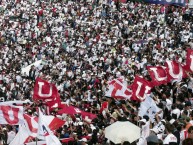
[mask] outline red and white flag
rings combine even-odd
[[[26,126],[24,125],[26,124],[23,124],[19,126],[19,130],[17,134],[10,144],[8,145],[24,145],[24,143],[28,142],[29,138],[31,137],[29,132]]]
[[[41,79],[42,78],[37,78],[35,84],[34,89],[33,100],[43,100],[52,101],[59,96],[58,91],[55,85],[46,81]]]
[[[23,114],[24,113],[23,106],[19,106],[3,105],[1,102],[0,107],[0,124],[4,124],[15,125],[22,124],[24,123],[24,119]]]
[[[79,108],[69,105],[71,106],[65,105],[64,105],[62,109],[58,111],[58,113],[59,115],[64,114],[74,115],[75,114],[81,114],[82,110],[79,109]]]
[[[14,100],[16,101],[12,101],[0,102],[0,106],[1,104],[4,105],[9,105],[20,106],[24,106],[22,105],[28,103],[32,104],[32,102],[30,101],[26,101],[28,100],[24,101]]]
[[[58,114],[69,114],[70,115],[81,114],[81,115],[84,120],[91,121],[98,116],[96,116],[96,115],[89,112],[87,112],[79,109],[79,108],[69,105],[71,106],[66,105],[62,107],[64,108],[60,110],[59,109]]]
[[[38,125],[38,135],[37,137],[41,139],[43,138],[41,137],[44,137],[47,145],[62,145],[60,141],[53,133],[48,126],[47,121],[45,117],[45,114],[44,116],[40,109],[39,108],[39,112]]]
[[[10,145],[24,145],[24,143],[28,143],[29,142],[36,137],[37,137],[38,127],[38,117],[32,116],[25,114],[24,115],[25,123],[19,127],[19,131],[14,139],[11,143]],[[49,129],[53,131],[64,125],[65,121],[59,119],[59,118],[52,116],[48,115],[50,116],[45,116]],[[41,138],[44,139],[44,138],[45,137]]]
[[[35,133],[35,137],[36,137],[38,128],[38,117],[32,116],[25,114],[24,115],[24,119],[25,117],[26,124],[28,127],[31,134],[31,135]],[[52,131],[57,130],[57,129],[65,124],[65,121],[62,120],[56,117],[50,115],[47,115],[43,117],[46,118],[46,119],[48,126]]]
[[[91,123],[93,119],[97,118],[97,115],[94,114],[89,112],[82,111],[81,113],[82,119],[89,123]]]
[[[47,141],[38,141],[37,143],[35,142],[26,143],[25,145],[47,145],[46,142]]]
[[[60,107],[61,105],[60,95],[59,94],[57,89],[55,85],[46,81],[41,79],[42,78],[37,78],[35,84],[34,89],[33,100],[35,101],[40,100],[44,101],[49,108],[49,110],[53,109],[55,107]]]
[[[104,110],[108,110],[108,105],[109,105],[108,101],[104,101],[106,102],[103,102],[100,109],[100,113],[104,112],[102,111]]]
[[[151,90],[152,87],[151,82],[150,82],[139,76],[135,76],[135,79],[131,87],[133,92],[132,95],[131,100],[133,100],[140,101],[140,102],[145,100],[146,96],[146,94],[150,94]]]
[[[184,68],[188,71],[193,72],[193,50],[189,48],[190,49],[187,49],[186,63],[185,67]]]
[[[159,86],[159,85],[167,83],[167,74],[165,70],[162,66],[157,66],[155,67],[151,66],[147,66],[147,68],[152,80],[151,82],[153,86]]]
[[[119,78],[117,79],[115,79],[109,82],[108,85],[108,89],[105,93],[105,96],[116,98],[123,99],[130,99],[132,92],[128,87],[126,81],[123,80],[125,79]]]
[[[173,61],[166,61],[165,63],[166,69],[164,70],[166,70],[168,82],[172,81],[173,80],[179,80],[177,81],[183,80],[181,79],[187,76],[187,75],[183,68],[182,68],[181,64],[177,63],[179,62]]]

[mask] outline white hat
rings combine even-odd
[[[166,123],[165,119],[163,119],[160,121]]]
[[[175,122],[175,119],[172,119],[169,121],[171,125],[172,124]]]
[[[146,123],[147,122],[146,119],[142,119],[140,120],[139,121],[139,122],[143,122]]]
[[[87,142],[87,139],[85,138],[83,138],[79,141],[86,142]]]
[[[152,128],[154,129],[149,129],[152,131],[157,134],[159,133],[159,132],[158,128]]]

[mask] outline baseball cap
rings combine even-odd
[[[158,139],[157,135],[151,134],[153,135],[151,135],[146,138],[147,142],[159,143],[159,139]]]

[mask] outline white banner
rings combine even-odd
[[[155,102],[150,96],[151,95],[148,95],[143,103],[142,101],[139,108],[139,110],[138,115],[142,117],[145,115],[149,116],[149,117],[152,123],[153,122],[155,121],[154,117],[155,119],[155,114],[161,110],[162,109],[158,108]]]

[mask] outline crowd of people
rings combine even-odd
[[[67,123],[61,128],[56,131],[57,138],[67,138],[72,137],[75,141],[71,141],[67,144],[93,145],[98,144],[114,144],[104,137],[104,128],[116,121],[129,121],[141,127],[142,131],[140,140],[133,143],[139,145],[154,144],[159,145],[164,144],[169,145],[172,141],[178,145],[192,145],[193,135],[193,116],[192,105],[193,75],[190,73],[188,78],[183,79],[180,83],[170,83],[154,88],[151,93],[161,111],[155,115],[155,122],[150,122],[149,117],[145,115],[142,119],[138,115],[140,102],[125,100],[118,100],[104,95],[108,87],[108,81],[123,76],[127,81],[128,85],[132,83],[136,74],[140,74],[145,78],[149,79],[146,66],[163,65],[166,60],[175,60],[181,63],[185,63],[186,53],[187,48],[193,48],[193,17],[187,14],[188,8],[186,7],[156,5],[132,1],[127,1],[125,4],[118,1],[106,0],[52,0],[48,1],[36,0],[0,0],[0,20],[1,24],[0,29],[0,93],[1,101],[20,100],[28,100],[32,101],[34,81],[38,76],[57,85],[62,102],[75,106],[83,110],[97,114],[97,118],[89,124],[82,120],[81,116],[77,115],[73,118],[68,115],[63,117],[67,122],[71,121],[73,123]],[[17,126],[1,126],[0,135],[3,145],[9,144],[18,130]],[[36,109],[37,104],[25,104],[26,112],[32,115],[36,115]],[[31,66],[29,74],[20,72],[24,68],[41,59],[42,63],[39,67]],[[107,100],[109,104],[108,109],[100,112],[101,104]],[[56,111],[51,113],[56,115]]]

